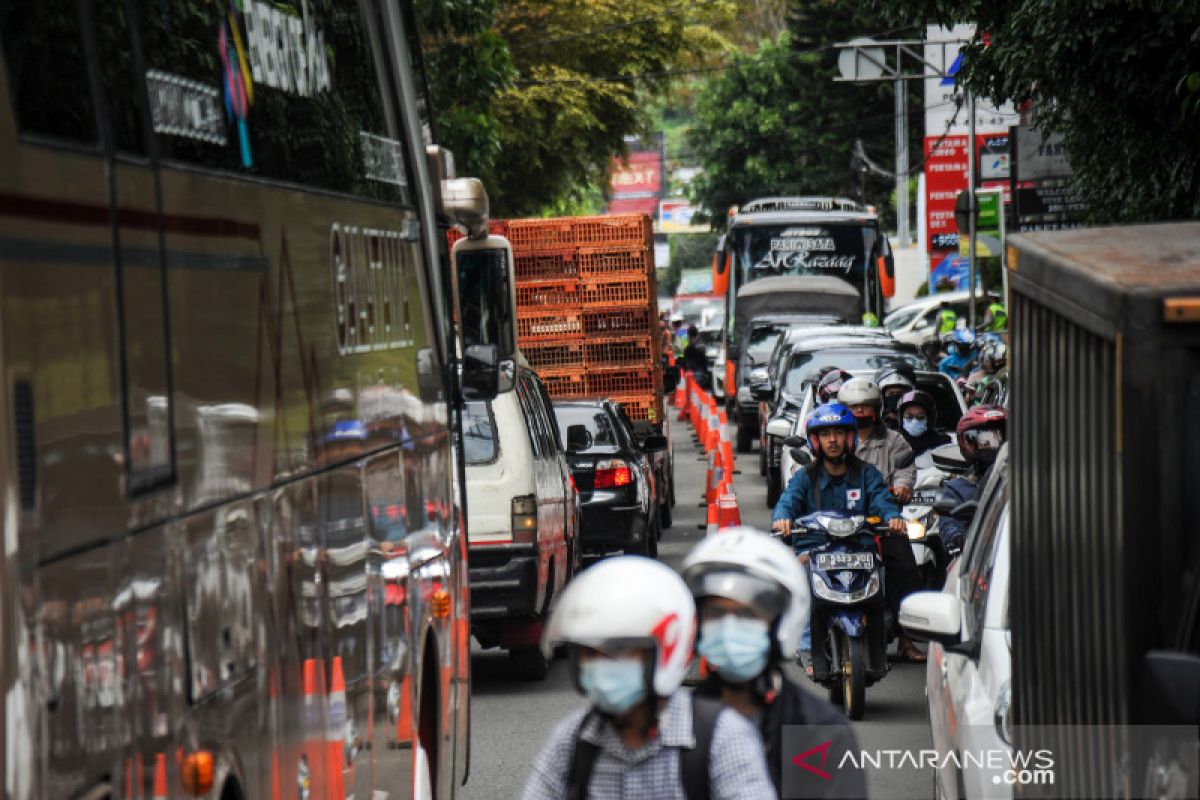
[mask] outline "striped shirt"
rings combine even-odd
[[[522,795],[522,800],[562,800],[567,797],[570,766],[575,746],[576,734],[599,747],[586,796],[592,800],[686,800],[680,774],[680,749],[695,747],[691,693],[680,689],[669,699],[660,716],[658,737],[637,749],[625,747],[611,721],[595,715],[580,732],[580,726],[588,709],[576,710],[557,726],[539,756]],[[717,718],[712,739],[709,782],[712,800],[767,800],[777,797],[766,768],[763,746],[758,733],[750,722],[731,709],[723,709]]]

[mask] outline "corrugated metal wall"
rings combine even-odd
[[[1014,288],[1010,313],[1012,330],[1011,473],[1013,488],[1012,584],[1014,722],[1018,725],[1087,725],[1118,724],[1128,721],[1123,655],[1126,651],[1121,488],[1119,476],[1117,406],[1119,343],[1088,331]],[[1045,789],[1058,796],[1093,797],[1101,786],[1110,786],[1120,765],[1115,743],[1075,726],[1065,733],[1066,741],[1045,741],[1039,732],[1017,746],[1050,744],[1060,753],[1073,752],[1087,757],[1060,760],[1055,787]],[[1042,794],[1029,787],[1023,796]]]

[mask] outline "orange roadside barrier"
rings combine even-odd
[[[414,731],[412,721],[412,711],[410,693],[411,681],[407,673],[400,683],[400,694],[397,704],[396,735],[396,747],[411,746],[414,740]]]
[[[708,512],[707,515],[706,536],[716,535],[720,529],[719,520],[719,514],[716,502],[707,505]]]
[[[330,688],[328,707],[328,721],[325,740],[328,775],[327,779],[328,797],[332,800],[341,800],[345,797],[346,743],[344,735],[347,724],[347,710],[344,678],[341,657],[335,656],[332,660]],[[353,785],[353,776],[351,772],[351,785]]]
[[[159,753],[156,757],[156,761],[153,790],[153,800],[167,800],[169,795],[168,789],[167,770],[167,760],[165,754]]]
[[[741,524],[740,517],[740,512],[737,500],[736,494],[731,491],[721,494],[716,504],[718,519],[717,523],[719,529],[736,526]]]
[[[734,471],[736,468],[732,444],[727,440],[722,440],[720,446],[724,463],[726,481],[732,488]]]
[[[312,796],[317,796],[326,792],[325,771],[326,773],[325,732],[321,724],[322,708],[324,696],[324,686],[323,663],[311,658],[305,660],[303,666],[304,710],[304,730],[301,749],[299,773],[305,776]]]

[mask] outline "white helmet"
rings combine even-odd
[[[739,526],[723,530],[702,540],[685,558],[682,576],[698,602],[705,597],[725,597],[762,611],[776,620],[774,633],[782,658],[789,659],[796,653],[802,631],[809,617],[810,595],[807,577],[791,549],[769,535],[748,526]]]
[[[848,407],[861,404],[873,405],[879,411],[882,407],[882,395],[879,386],[869,378],[859,377],[846,382],[838,393],[838,402]]]
[[[672,569],[658,561],[638,556],[621,556],[604,560],[586,570],[568,585],[553,609],[543,637],[543,649],[548,658],[559,644],[573,644],[605,650],[633,647],[645,647],[655,652],[652,684],[656,695],[667,698],[682,685],[695,641],[695,603],[686,585]]]

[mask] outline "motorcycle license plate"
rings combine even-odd
[[[844,569],[874,569],[874,556],[870,553],[821,553],[816,556],[815,564],[817,569],[829,571]]]
[[[935,503],[938,494],[937,490],[919,490],[914,492],[913,496],[908,505],[931,506]]]

